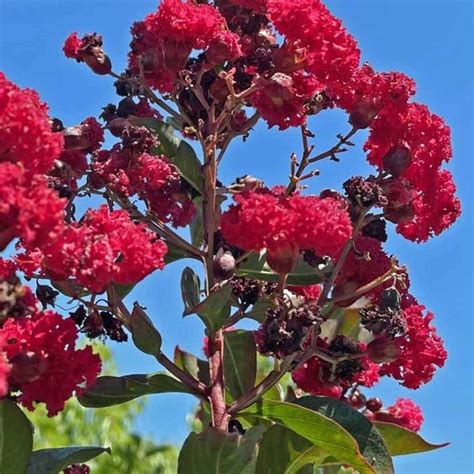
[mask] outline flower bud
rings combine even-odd
[[[383,363],[389,363],[393,362],[399,358],[401,351],[398,345],[393,342],[388,341],[384,339],[376,339],[369,344],[367,350],[367,355],[373,362],[378,364]]]
[[[113,136],[118,137],[120,138],[124,129],[131,124],[130,123],[126,118],[122,118],[118,117],[113,119],[107,124],[107,128],[111,133]]]
[[[375,105],[371,101],[367,100],[361,100],[355,104],[352,109],[349,116],[349,123],[356,128],[360,129],[364,129],[370,126],[370,125],[377,115],[378,111]]]
[[[106,75],[110,73],[112,69],[112,65],[109,57],[101,51],[97,54],[83,54],[82,58],[87,65],[89,66],[92,71],[99,75]]]
[[[229,278],[233,275],[235,268],[235,259],[231,252],[228,251],[224,252],[220,249],[217,254],[214,258],[213,265],[215,277],[219,279],[225,279]]]
[[[366,398],[362,393],[357,390],[349,397],[349,402],[353,408],[358,409],[359,409],[365,406],[366,402]]]
[[[406,170],[411,163],[412,159],[409,148],[404,145],[392,147],[383,158],[383,169],[394,177],[400,177]]]
[[[12,366],[10,376],[14,384],[30,383],[38,380],[47,368],[47,361],[34,352],[28,351],[30,352],[19,353],[10,360]]]
[[[286,274],[290,273],[293,269],[297,258],[300,251],[292,245],[289,244],[272,251],[268,251],[266,259],[269,266],[276,272],[282,274]]]
[[[385,218],[391,222],[396,224],[409,222],[414,218],[415,212],[413,205],[408,204],[396,208],[388,207],[384,209],[384,214]]]
[[[331,189],[325,189],[320,192],[319,197],[321,199],[329,198],[338,199],[343,199],[343,198],[342,194],[335,190]]]
[[[377,412],[382,408],[383,404],[381,399],[377,397],[375,397],[368,400],[367,399],[366,405],[367,409],[371,411],[373,414],[373,412]]]

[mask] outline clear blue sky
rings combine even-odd
[[[435,377],[432,383],[415,392],[405,390],[392,381],[383,382],[377,392],[389,404],[398,396],[409,396],[422,406],[426,419],[422,434],[432,442],[451,441],[451,447],[422,455],[398,458],[396,464],[400,473],[474,473],[473,452],[473,302],[473,226],[472,221],[473,187],[473,70],[473,10],[471,0],[327,0],[327,4],[359,41],[364,58],[379,70],[400,70],[415,78],[418,85],[417,100],[426,103],[452,126],[455,157],[450,166],[456,180],[463,205],[463,216],[451,230],[421,246],[392,235],[387,247],[410,267],[413,294],[435,313],[438,330],[444,339],[449,353],[447,365]],[[77,123],[87,116],[98,114],[102,106],[115,100],[111,79],[94,75],[85,67],[63,57],[61,49],[64,38],[72,31],[102,33],[115,70],[120,71],[125,66],[130,24],[156,8],[156,0],[0,0],[0,68],[16,83],[36,89],[49,104],[53,115],[60,117],[68,126]],[[182,265],[174,264],[163,272],[158,272],[147,279],[132,295],[148,308],[165,338],[165,350],[170,354],[177,343],[187,350],[200,351],[202,328],[199,321],[191,316],[183,320],[178,283]],[[267,130],[262,126],[250,139],[244,149],[239,142],[232,146],[224,163],[222,179],[227,181],[246,173],[265,179],[268,184],[285,183],[288,170],[288,158],[291,152],[300,150],[298,135],[293,130],[282,133]],[[193,404],[187,396],[158,396],[149,401],[147,410],[138,423],[138,428],[160,440],[182,442],[187,430],[185,417]],[[345,155],[342,164],[330,162],[321,165],[321,176],[312,182],[315,191],[323,187],[338,187],[348,176],[369,172],[361,151]],[[336,133],[347,130],[345,118],[337,112],[327,112],[313,120],[311,126],[317,133],[317,146],[322,150],[333,142]],[[152,359],[140,354],[128,347],[115,345],[114,349],[121,373],[157,371]]]

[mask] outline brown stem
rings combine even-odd
[[[209,356],[210,388],[210,400],[211,410],[212,426],[218,430],[227,431],[230,416],[227,410],[225,399],[225,389],[223,365],[223,359],[224,341],[222,328],[215,333],[215,335],[211,338],[209,346],[210,352]]]
[[[363,226],[366,214],[369,212],[370,208],[365,208],[367,209],[362,210],[358,219],[353,229],[352,237],[347,241],[335,266],[331,275],[324,285],[320,296],[318,300],[318,305],[322,307],[327,301],[328,295],[333,286],[338,275],[342,268],[346,258],[349,253],[360,230]]]
[[[228,412],[232,415],[251,405],[260,398],[265,393],[273,387],[285,374],[288,370],[295,356],[290,356],[285,359],[278,370],[273,370],[256,386],[252,390],[236,400],[229,406]]]
[[[341,301],[347,300],[362,296],[368,292],[382,284],[400,271],[404,269],[399,267],[394,264],[392,264],[391,268],[386,272],[382,275],[376,278],[370,282],[363,286],[358,288],[354,291],[331,299],[331,302],[335,303]]]
[[[156,356],[157,361],[167,369],[171,373],[177,378],[191,389],[198,395],[202,397],[206,397],[208,393],[208,388],[204,384],[182,370],[171,361],[165,354],[160,351]]]

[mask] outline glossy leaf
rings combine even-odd
[[[230,300],[232,289],[232,287],[228,284],[211,293],[208,297],[193,308],[185,313],[185,315],[195,313],[199,316],[206,326],[209,331],[213,333],[223,325],[230,315]]]
[[[293,403],[317,412],[331,419],[340,425],[354,437],[358,444],[360,451],[376,472],[393,473],[394,469],[390,454],[383,438],[373,424],[369,422],[365,416],[345,403],[326,397],[317,397],[308,396],[297,399]]]
[[[198,275],[189,267],[185,267],[182,273],[181,278],[181,293],[185,308],[185,314],[192,310],[199,304],[200,300],[199,293],[200,295],[200,280]]]
[[[177,136],[172,126],[154,118],[142,118],[134,117],[132,120],[134,124],[145,127],[155,132],[159,139],[160,145],[156,151],[157,153],[166,155],[176,166],[185,180],[198,191],[201,192],[203,187],[203,180],[201,170],[201,164],[193,148],[186,142]]]
[[[256,374],[256,346],[253,334],[250,331],[238,330],[236,331],[229,331],[224,333],[224,370],[226,389],[234,400],[253,388],[255,384]]]
[[[172,243],[166,240],[166,244],[168,248],[168,250],[164,258],[166,264],[167,264],[186,258],[197,258],[194,256],[190,255],[184,251],[184,250]]]
[[[328,454],[318,446],[314,446],[311,442],[288,429],[280,425],[274,425],[266,430],[259,445],[256,473],[261,474],[312,474],[313,471],[309,465],[322,463]],[[306,465],[307,469],[303,469]]]
[[[237,274],[243,277],[267,281],[278,281],[278,274],[271,269],[266,262],[265,252],[261,252],[260,254],[253,253],[245,260],[240,264]],[[310,266],[301,258],[299,258],[293,271],[288,276],[287,283],[291,285],[309,285],[321,283],[321,278],[314,268]],[[325,267],[321,271],[326,272]]]
[[[255,474],[255,466],[257,454],[257,443],[263,429],[257,427],[250,430],[243,436],[236,433],[225,433],[209,428],[199,434],[191,433],[186,440],[179,455],[178,468],[178,474]]]
[[[0,474],[24,474],[32,451],[33,439],[33,428],[30,422],[19,407],[11,400],[5,399],[0,401]]]
[[[58,473],[73,464],[79,464],[84,463],[106,452],[110,454],[110,449],[101,447],[89,446],[91,447],[69,447],[49,449],[44,449],[33,452],[30,460],[26,474],[49,474]]]
[[[135,288],[136,284],[137,283],[127,285],[115,284],[117,283],[113,284],[113,285],[118,296],[123,299],[130,294],[133,289]]]
[[[198,358],[192,354],[189,353],[182,350],[177,346],[174,353],[174,360],[175,364],[185,372],[207,385],[209,382],[209,364],[208,362]]]
[[[280,402],[269,400],[264,400],[242,411],[243,416],[251,416],[272,421],[288,428],[319,447],[345,464],[349,464],[357,469],[361,474],[374,473],[374,470],[361,454],[357,442],[341,425],[319,413],[292,403]]]
[[[154,374],[135,374],[118,377],[112,376],[105,376],[99,377],[91,388],[78,397],[79,402],[85,407],[98,408],[112,406],[127,402],[143,395],[165,393],[193,393],[183,384],[178,380],[164,373],[156,373]]]
[[[135,345],[138,349],[147,354],[153,355],[157,355],[160,351],[162,343],[162,339],[160,334],[153,324],[151,320],[140,305],[135,301],[130,321],[130,327],[132,334],[132,338]]]
[[[91,294],[91,292],[86,288],[76,283],[72,280],[68,280],[58,281],[50,280],[53,287],[57,289],[60,293],[66,296],[73,297],[83,297]]]
[[[392,456],[405,455],[430,451],[446,447],[449,443],[435,444],[427,443],[421,436],[414,432],[392,423],[382,422],[375,422],[374,424],[384,439],[389,451]]]
[[[272,303],[268,299],[262,298],[255,303],[251,309],[251,310],[246,312],[245,315],[246,318],[252,319],[260,323],[264,322],[266,318],[266,314],[268,310],[273,307]]]

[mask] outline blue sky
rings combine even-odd
[[[454,157],[449,167],[454,175],[463,204],[463,216],[449,231],[423,245],[410,243],[393,234],[386,248],[409,266],[413,294],[437,315],[435,322],[449,352],[448,362],[431,383],[415,392],[405,390],[392,381],[383,382],[376,391],[389,404],[398,396],[410,396],[423,407],[426,421],[421,433],[432,442],[451,441],[451,447],[422,455],[398,458],[396,463],[399,473],[474,473],[473,450],[473,302],[473,232],[472,215],[473,193],[473,70],[473,7],[470,0],[327,0],[327,4],[358,40],[365,59],[379,70],[400,70],[413,77],[418,85],[417,101],[426,103],[452,126]],[[36,89],[49,104],[53,115],[72,125],[91,115],[97,115],[104,104],[115,101],[112,79],[94,75],[85,67],[63,57],[61,49],[64,38],[72,31],[102,33],[116,72],[125,66],[130,24],[155,9],[156,0],[0,0],[0,68],[13,82]],[[130,296],[145,305],[164,336],[164,348],[171,355],[176,344],[190,351],[200,351],[202,328],[200,321],[191,316],[183,320],[178,278],[183,266],[177,263],[146,279]],[[234,143],[224,161],[221,179],[227,182],[246,173],[259,177],[271,185],[287,182],[289,154],[301,151],[297,130],[278,133],[260,126],[245,145]],[[172,395],[150,398],[145,414],[138,420],[138,428],[159,440],[181,442],[187,433],[186,416],[194,403],[188,397]],[[321,176],[312,182],[313,191],[328,187],[338,188],[349,176],[371,172],[359,148],[344,155],[341,163],[321,163]],[[326,112],[309,123],[317,135],[316,144],[321,151],[332,145],[336,134],[349,130],[345,117],[337,112]],[[125,345],[115,345],[114,350],[121,373],[157,371],[153,360]]]

